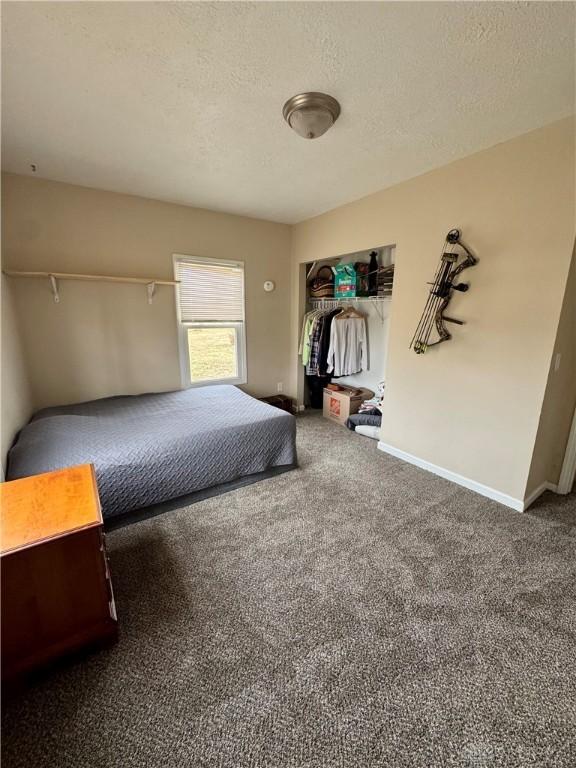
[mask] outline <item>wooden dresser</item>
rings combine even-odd
[[[2,680],[9,680],[68,653],[85,647],[114,641],[117,636],[117,620],[103,533],[101,509],[92,465],[81,465],[0,484],[1,584],[1,634]]]

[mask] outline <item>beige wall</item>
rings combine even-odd
[[[566,119],[295,226],[287,226],[8,174],[3,180],[3,254],[5,267],[172,278],[172,253],[241,259],[246,263],[248,390],[256,395],[274,392],[280,380],[291,393],[297,393],[297,333],[302,300],[300,263],[371,248],[377,243],[396,243],[396,276],[390,331],[382,441],[517,499],[525,496],[533,453],[534,457],[530,486],[539,475],[541,435],[536,439],[547,382],[574,240],[574,122]],[[54,305],[47,281],[10,279],[35,407],[108,395],[177,388],[180,384],[174,298],[171,288],[161,288],[150,307],[140,286],[61,282],[61,304]],[[456,225],[481,262],[464,274],[473,286],[466,295],[455,295],[449,313],[467,321],[464,327],[452,327],[454,339],[420,357],[407,348],[425,301],[428,281],[435,271],[445,233]],[[6,436],[18,428],[28,415],[29,399],[23,396],[12,411]],[[276,281],[277,291],[266,295],[261,286],[267,278]],[[10,345],[3,344],[3,374],[7,370]],[[24,374],[20,365],[10,379],[21,382]],[[292,237],[292,282],[288,258]],[[12,384],[8,389],[25,393],[25,388]]]
[[[293,232],[292,390],[297,389],[298,264],[367,248],[379,243],[396,243],[396,270],[387,367],[387,384],[381,440],[399,449],[517,499],[524,498],[574,240],[574,121],[563,120],[297,225]],[[445,234],[452,227],[461,227],[463,237],[481,261],[462,275],[471,285],[470,292],[453,297],[449,314],[466,321],[465,327],[450,326],[454,339],[419,357],[407,348],[427,297],[428,282],[435,272]]]
[[[13,297],[9,281],[2,274],[0,278],[1,286],[1,387],[0,393],[1,409],[1,456],[2,470],[6,468],[5,460],[7,452],[17,432],[28,419],[32,410],[32,403],[31,394],[26,367],[23,355],[19,330],[16,320]]]
[[[286,384],[289,376],[290,250],[289,226],[15,175],[3,175],[3,241],[4,267],[11,269],[78,272],[173,279],[173,253],[245,261],[248,382],[246,390],[256,395],[275,394],[278,381]],[[61,303],[54,304],[47,280],[9,278],[14,295],[31,382],[35,407],[121,394],[168,390],[180,387],[174,289],[160,286],[152,306],[147,303],[145,286],[60,281]],[[275,280],[277,290],[267,294],[262,287],[265,280]]]
[[[576,250],[573,255],[564,297],[556,339],[550,363],[547,385],[538,430],[527,487],[527,496],[545,483],[558,484],[576,403]],[[561,355],[559,368],[555,371],[555,362],[557,354]]]

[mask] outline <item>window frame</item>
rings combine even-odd
[[[230,266],[240,268],[242,272],[242,321],[220,321],[182,322],[181,315],[179,285],[175,285],[176,311],[181,385],[183,389],[220,384],[239,385],[247,383],[246,326],[245,313],[245,265],[244,261],[218,259],[180,254],[173,254],[173,266],[175,279],[178,280],[177,266],[179,262],[202,263],[220,266]],[[191,376],[188,342],[188,328],[234,328],[236,332],[236,348],[238,376],[234,377],[192,381]]]

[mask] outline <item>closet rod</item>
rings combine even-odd
[[[162,280],[154,278],[142,278],[100,275],[82,274],[52,272],[30,271],[2,270],[7,276],[20,277],[37,277],[62,279],[103,281],[144,284],[169,285],[178,285],[180,281],[174,280]]]

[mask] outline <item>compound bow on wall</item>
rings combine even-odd
[[[409,347],[419,354],[423,354],[429,348],[451,338],[451,334],[443,324],[447,322],[463,325],[463,321],[448,317],[443,314],[449,303],[454,290],[464,292],[470,288],[467,283],[455,284],[455,280],[463,270],[476,264],[478,260],[469,250],[460,239],[460,233],[459,229],[453,229],[447,234],[440,263],[430,290],[427,302]],[[429,341],[435,326],[438,338],[433,341]],[[464,258],[458,263],[461,256],[459,252],[454,250],[457,245],[462,249]]]

